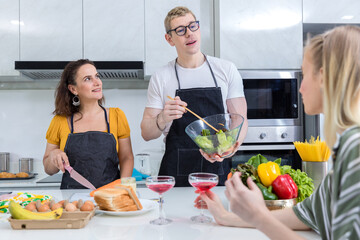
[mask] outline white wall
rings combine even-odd
[[[45,136],[50,122],[53,116],[52,112],[54,109],[54,90],[0,90],[0,152],[10,152],[10,172],[18,172],[18,159],[24,157],[30,157],[34,158],[34,171],[43,174],[42,159],[45,150],[46,142]],[[146,90],[122,90],[114,89],[112,90],[104,90],[105,102],[105,107],[118,107],[124,111],[127,117],[130,127],[132,144],[134,155],[141,153],[149,153],[153,165],[157,166],[161,160],[164,148],[163,137],[147,142],[144,141],[141,136],[140,124],[143,112],[146,102]]]

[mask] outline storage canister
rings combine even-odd
[[[19,161],[19,172],[21,172],[32,173],[33,171],[33,158],[20,158]]]
[[[6,152],[0,152],[0,172],[8,172],[10,171],[9,167],[10,157],[10,153]]]

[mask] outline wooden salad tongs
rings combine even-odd
[[[202,121],[207,125],[215,131],[218,132],[220,131],[218,130],[214,127],[201,117],[186,107],[185,106],[181,106],[183,107],[188,111],[191,113],[196,117]],[[175,100],[175,99],[169,96],[166,96],[171,100]]]

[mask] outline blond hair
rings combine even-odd
[[[341,26],[333,29],[319,36],[313,38],[304,49],[309,50],[314,64],[315,72],[320,71],[321,65],[323,69],[324,93],[324,113],[325,117],[324,126],[324,133],[326,142],[329,146],[333,146],[336,140],[336,134],[338,130],[342,131],[352,126],[356,125],[360,126],[360,96],[359,92],[360,86],[360,28],[356,26]]]
[[[166,33],[168,33],[169,30],[171,30],[171,24],[170,24],[173,19],[182,16],[184,16],[189,13],[193,16],[196,21],[196,17],[193,12],[186,7],[182,6],[178,6],[170,10],[167,15],[164,21],[164,24]],[[170,33],[169,33],[170,35],[172,34]]]

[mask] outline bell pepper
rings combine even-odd
[[[259,177],[261,182],[264,186],[269,187],[276,178],[280,175],[281,175],[279,165],[276,163],[269,161],[270,162],[260,164],[257,169]]]
[[[277,195],[276,195],[268,190],[265,186],[260,183],[256,183],[257,187],[258,186],[262,193],[263,194],[264,200],[276,200],[278,199]]]
[[[293,180],[288,174],[284,174],[279,176],[274,180],[272,184],[273,190],[279,198],[280,199],[288,199],[297,198],[298,194],[298,188],[294,181]]]

